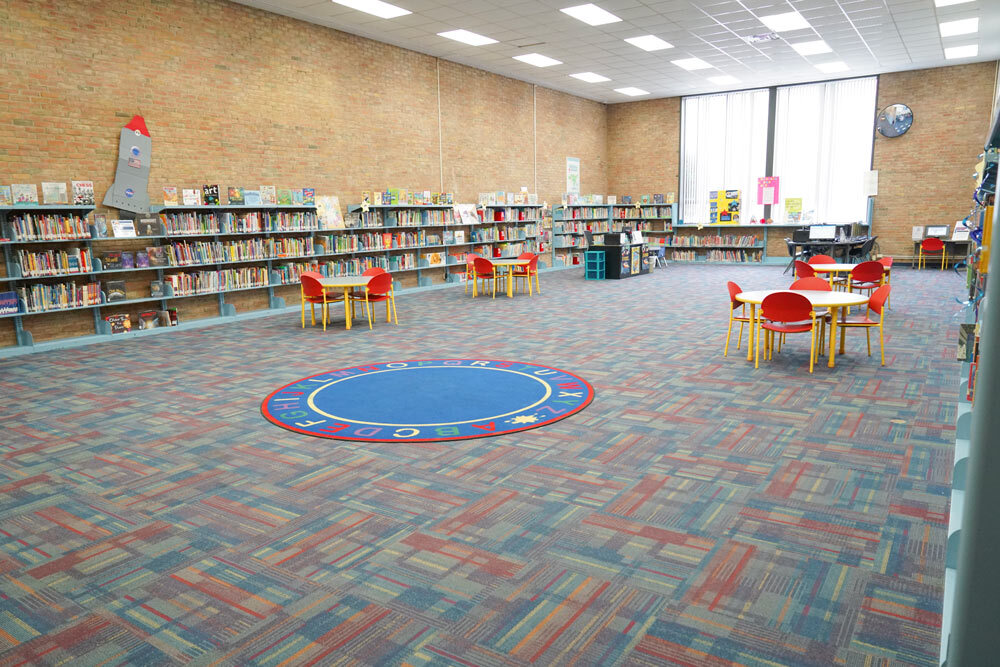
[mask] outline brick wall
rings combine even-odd
[[[879,193],[874,203],[873,226],[882,253],[902,258],[912,256],[911,228],[916,225],[941,224],[953,225],[969,213],[974,183],[971,174],[982,150],[988,128],[998,63],[990,62],[880,75],[877,108],[894,103],[905,103],[914,111],[914,124],[904,136],[889,139],[875,133],[874,166],[879,172]]]
[[[5,82],[0,94],[0,183],[91,179],[100,199],[113,180],[120,127],[136,113],[144,115],[153,143],[149,194],[154,204],[160,201],[163,186],[198,187],[206,183],[314,187],[318,194],[338,194],[343,205],[360,201],[360,191],[399,187],[456,192],[460,201],[474,201],[478,191],[535,187],[534,135],[537,131],[540,196],[556,202],[565,185],[549,175],[562,172],[566,154],[582,158],[585,187],[599,193],[607,189],[605,106],[404,49],[222,0],[47,1],[39,0],[0,0],[0,22],[5,28],[0,50]],[[37,341],[93,332],[89,310],[78,317],[66,313],[25,318]],[[217,314],[214,298],[176,300],[183,321]],[[254,292],[230,298],[240,311],[262,306],[267,300]],[[13,344],[12,320],[0,320],[0,346]],[[129,274],[141,294],[152,274]],[[539,96],[539,118],[534,119],[533,96]],[[407,273],[401,282],[415,284],[415,274]],[[442,119],[438,123],[439,82]]]
[[[609,192],[619,196],[679,192],[680,126],[680,97],[608,105],[607,115],[609,158]]]

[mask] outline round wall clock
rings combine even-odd
[[[910,128],[913,122],[913,112],[906,104],[892,104],[885,107],[878,115],[876,119],[876,130],[885,137],[890,138],[901,136]]]

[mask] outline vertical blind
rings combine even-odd
[[[748,91],[683,98],[682,105],[681,219],[686,223],[705,224],[709,223],[709,192],[716,190],[742,190],[741,223],[746,225],[752,217],[762,218],[763,208],[756,205],[756,179],[764,174],[766,155],[768,109],[768,90],[761,89]]]

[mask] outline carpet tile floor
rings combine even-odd
[[[786,287],[780,267],[675,266],[626,281],[587,282],[578,270],[544,273],[541,296],[474,300],[455,288],[399,296],[400,326],[301,328],[295,313],[0,361],[0,665],[484,665],[937,665],[957,383],[955,319],[964,282],[952,272],[895,270],[884,367],[866,355],[862,331],[848,332],[848,353],[808,374],[808,339],[791,335],[782,352],[756,370],[745,359],[746,343],[723,358],[729,279],[749,290]],[[258,412],[262,397],[297,378],[368,362],[424,358],[514,359],[562,368],[586,378],[597,390],[594,403],[577,415],[543,428],[499,437],[449,442],[348,443],[299,435],[267,423]]]

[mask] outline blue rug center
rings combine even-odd
[[[332,418],[340,418],[359,423],[400,426],[445,424],[495,420],[529,408],[551,395],[550,385],[529,373],[505,369],[466,367],[412,367],[399,369],[392,369],[340,379],[320,386],[310,397],[313,409]]]

